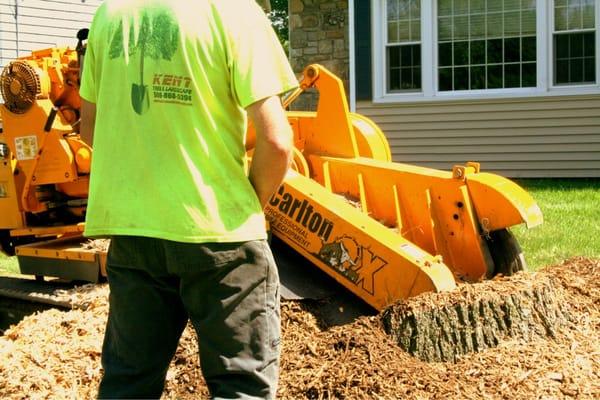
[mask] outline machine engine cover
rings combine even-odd
[[[0,76],[0,91],[5,102],[5,106],[12,112],[16,114],[22,114],[29,110],[35,101],[37,96],[41,93],[41,84],[39,76],[33,67],[25,61],[13,61],[4,68]]]

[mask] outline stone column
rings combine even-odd
[[[347,95],[348,95],[349,63],[348,6],[348,0],[289,0],[289,9],[290,60],[294,70],[299,76],[307,65],[315,63],[321,64],[330,70],[343,80]],[[308,95],[304,95],[294,103],[294,109],[315,110],[317,99],[315,92]]]

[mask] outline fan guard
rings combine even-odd
[[[37,95],[41,94],[41,86],[40,79],[34,68],[24,61],[14,61],[5,66],[0,76],[0,92],[4,98],[5,106],[10,111],[17,114],[22,114],[29,110],[35,101]]]

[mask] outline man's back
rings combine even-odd
[[[97,116],[90,196],[86,230],[86,235],[141,235],[186,242],[242,241],[264,238],[264,217],[244,170],[244,133],[247,122],[244,108],[261,98],[288,90],[295,84],[276,39],[259,7],[251,0],[221,1],[138,0],[118,1],[107,0],[99,10],[92,25],[81,96],[97,105]],[[276,75],[282,79],[265,79]]]
[[[262,207],[281,183],[291,162],[292,133],[278,95],[298,85],[270,24],[253,0],[145,1],[107,1],[98,10],[90,30],[81,89],[82,101],[81,136],[94,144],[86,235],[111,235],[106,265],[110,291],[108,319],[102,353],[103,377],[99,387],[99,398],[159,398],[163,390],[167,370],[189,316],[197,332],[203,377],[213,398],[273,398],[276,394],[280,348],[280,329],[277,269],[267,242]],[[251,119],[256,131],[256,146],[247,176],[244,167],[246,114]]]

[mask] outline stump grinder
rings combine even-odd
[[[310,65],[305,70],[298,89],[283,99],[286,108],[305,90],[312,88],[319,92],[317,112],[288,111],[287,115],[294,134],[294,157],[292,169],[265,209],[273,236],[303,258],[303,268],[317,267],[374,308],[382,309],[394,301],[428,291],[452,290],[459,281],[473,282],[523,269],[525,262],[518,244],[508,228],[521,222],[532,228],[542,222],[541,212],[531,196],[516,184],[498,175],[481,172],[479,163],[469,162],[445,171],[392,162],[390,147],[385,136],[373,121],[349,110],[342,81],[321,65]],[[79,85],[85,37],[82,33],[77,48],[52,48],[33,52],[8,64],[0,74],[0,88],[4,101],[0,107],[3,129],[0,133],[0,244],[4,254],[17,255],[21,272],[43,280],[45,276],[96,282],[105,275],[106,250],[87,246],[83,235],[92,148],[79,135]],[[247,137],[248,154],[250,158],[255,136],[250,125]]]

